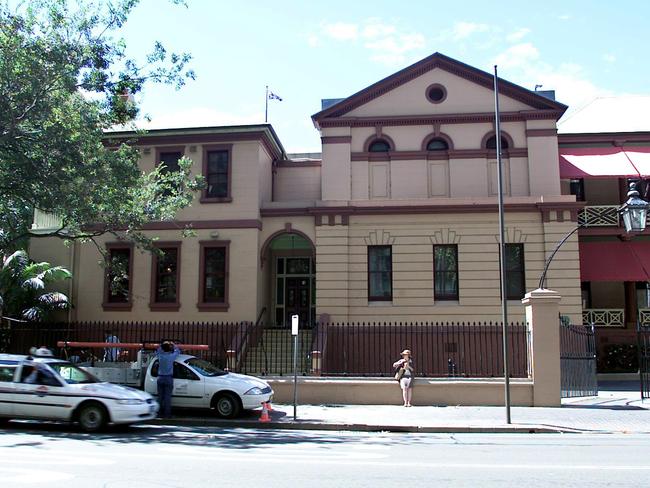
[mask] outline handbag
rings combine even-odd
[[[399,368],[395,374],[394,378],[395,378],[396,381],[400,381],[403,375],[404,375],[405,369],[403,368]]]

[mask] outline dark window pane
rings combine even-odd
[[[309,274],[309,258],[287,258],[286,262],[287,269],[286,274]]]
[[[584,184],[584,179],[570,179],[570,194],[575,195],[576,197],[576,201],[585,201]]]
[[[388,300],[392,299],[392,250],[391,246],[368,246],[368,300]]]
[[[177,274],[178,266],[178,248],[162,248],[163,255],[155,257],[157,261],[156,274],[156,293],[154,299],[156,303],[173,303],[177,301],[177,284],[178,278]]]
[[[427,145],[427,150],[432,151],[437,151],[446,150],[449,148],[447,143],[445,140],[436,138],[437,139],[432,139]]]
[[[130,299],[129,295],[130,275],[130,267],[131,251],[128,247],[123,249],[109,249],[108,290],[108,303],[128,303]]]
[[[284,263],[284,258],[279,258],[277,261],[277,273],[280,274],[284,274],[284,267],[285,261]]]
[[[370,144],[369,148],[369,152],[386,152],[390,151],[390,146],[388,142],[384,140],[380,139],[375,141],[374,141]]]
[[[284,278],[277,278],[276,285],[276,304],[279,305],[283,305],[284,303]]]
[[[525,294],[525,272],[524,249],[523,244],[506,244],[505,252],[506,270],[506,298],[512,300],[522,299]]]
[[[204,302],[225,302],[225,281],[226,275],[225,271],[226,263],[226,247],[204,248],[204,271],[203,296]]]
[[[159,164],[162,163],[165,167],[163,171],[179,171],[180,168],[178,162],[182,156],[181,152],[176,151],[174,152],[160,152],[160,159]]]
[[[436,299],[443,300],[458,300],[458,280],[457,245],[436,245],[434,248],[434,295]]]
[[[216,198],[223,198],[228,197],[229,165],[229,155],[228,151],[208,151],[207,174],[205,175],[207,182],[207,186],[206,193],[207,197]]]
[[[496,136],[491,136],[486,142],[486,148],[489,149],[496,149]],[[503,137],[501,137],[501,149],[508,149],[509,146],[507,140]]]

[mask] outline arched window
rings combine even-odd
[[[369,153],[370,152],[389,152],[390,150],[390,145],[386,140],[382,139],[377,139],[370,144],[368,148]]]
[[[495,150],[497,149],[496,144],[496,137],[497,136],[493,135],[486,142],[486,148],[489,149]],[[507,141],[505,137],[501,136],[501,149],[508,149],[509,147],[508,141]]]
[[[448,144],[444,139],[440,138],[432,138],[428,143],[426,147],[427,151],[444,151],[449,149],[449,145]]]

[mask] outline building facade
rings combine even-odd
[[[107,235],[98,241],[127,272],[120,277],[100,265],[101,257],[93,244],[75,244],[67,248],[53,239],[32,239],[30,251],[33,258],[63,264],[73,271],[71,320],[142,321],[262,321],[272,327],[287,327],[290,315],[297,313],[304,326],[319,319],[340,322],[481,321],[500,320],[496,145],[492,75],[437,53],[342,100],[336,101],[311,118],[322,139],[322,157],[288,157],[271,125],[158,130],[137,136],[141,168],[146,171],[165,161],[171,168],[182,154],[194,160],[193,170],[206,176],[207,188],[172,222],[153,223],[142,230],[157,238],[164,255],[145,253]],[[502,79],[500,89],[507,245],[508,303],[511,319],[524,320],[523,294],[536,288],[546,257],[558,241],[575,227],[584,202],[577,202],[572,184],[560,174],[557,122],[567,107]],[[561,294],[560,312],[579,324],[584,310],[577,236],[563,245],[548,273],[547,286]],[[33,231],[48,229],[47,216],[37,214]],[[182,228],[193,227],[197,237],[180,238]],[[111,139],[133,139],[134,133],[113,133]],[[116,292],[108,283],[117,282],[121,285]]]

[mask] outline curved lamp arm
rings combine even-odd
[[[554,257],[561,247],[575,232],[581,228],[585,227],[585,224],[580,224],[572,230],[558,243],[553,251],[546,260],[544,268],[539,281],[538,288],[540,289],[544,289],[546,280],[546,275],[549,267]]]

